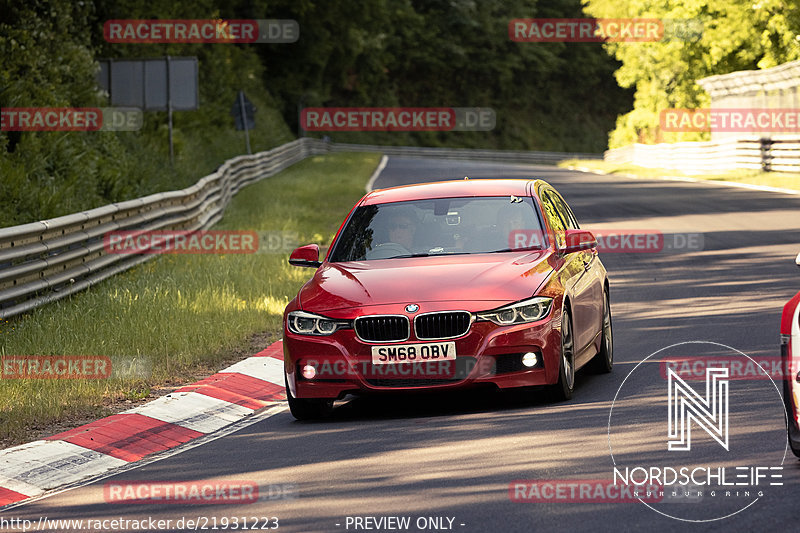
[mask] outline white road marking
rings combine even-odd
[[[366,192],[372,192],[373,188],[375,182],[387,164],[389,159],[387,155],[383,155],[377,167],[370,177],[367,183],[365,188]]]
[[[675,181],[704,184],[716,184],[721,186],[738,188],[794,195],[800,195],[800,191],[775,187],[735,182],[720,180],[708,180],[679,176],[639,176],[631,174],[619,173],[614,174],[599,170],[583,167],[572,166],[564,168],[577,171],[609,176],[630,178],[631,179],[657,179],[669,181]]]
[[[219,373],[239,373],[278,385],[284,386],[284,363],[282,359],[271,357],[250,357],[231,366]]]
[[[213,432],[254,412],[252,409],[194,392],[181,392],[167,395],[139,407],[124,412],[128,414],[136,413],[174,424],[207,434]]]
[[[288,405],[285,401],[268,408],[216,432],[191,441],[172,449],[149,456],[141,460],[129,463],[121,460],[123,464],[101,473],[92,472],[87,475],[95,475],[89,479],[73,480],[71,484],[62,486],[56,490],[42,494],[36,495],[31,498],[3,507],[3,511],[22,506],[77,488],[89,485],[110,477],[171,457],[218,439],[276,415],[288,409]]]
[[[100,474],[110,469],[129,464],[129,462],[64,441],[58,440],[49,441],[39,440],[4,450],[0,458],[0,486],[30,496],[34,496],[56,487]]]

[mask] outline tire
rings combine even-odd
[[[565,401],[571,399],[574,389],[575,377],[574,354],[574,339],[572,333],[571,318],[566,309],[562,316],[561,335],[561,352],[559,360],[559,372],[557,384],[550,386],[550,396],[555,401]]]
[[[797,427],[792,419],[792,411],[791,392],[788,383],[784,380],[783,390],[784,394],[783,394],[786,411],[790,418],[787,422],[787,435],[789,446],[793,454],[800,460],[800,428]]]
[[[792,421],[789,421],[790,427],[787,432],[789,434],[787,435],[789,442],[790,448],[793,454],[800,460],[800,435],[792,433],[800,433],[798,430],[792,431],[794,429]]]
[[[604,291],[603,318],[601,340],[601,347],[597,354],[592,360],[589,365],[592,371],[599,374],[611,372],[613,367],[613,334],[611,312],[608,291]]]
[[[302,399],[294,398],[288,386],[288,380],[285,375],[285,388],[288,402],[291,413],[298,421],[313,420],[317,420],[327,418],[332,414],[334,399],[320,399],[316,398],[306,399]]]

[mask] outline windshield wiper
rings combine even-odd
[[[441,253],[419,253],[403,255],[392,256],[391,258],[406,258],[429,257],[436,256],[463,255],[471,253],[469,252],[443,252]]]
[[[523,247],[511,249],[512,248],[507,248],[503,249],[484,252],[479,253],[494,253],[517,252],[537,250],[539,251],[544,249],[538,246],[534,246],[532,247]]]

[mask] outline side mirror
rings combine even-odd
[[[289,259],[289,263],[294,266],[309,267],[317,268],[323,264],[319,260],[319,246],[316,244],[310,244],[308,245],[302,246],[294,250],[291,254]]]
[[[594,236],[590,231],[577,229],[565,230],[564,238],[565,246],[559,250],[560,253],[565,254],[573,253],[578,251],[590,249],[597,247],[597,242]]]

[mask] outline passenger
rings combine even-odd
[[[527,247],[527,244],[522,244],[518,236],[523,235],[527,237],[529,232],[527,231],[528,223],[524,210],[528,206],[518,205],[513,205],[497,213],[497,240],[494,244],[498,249]]]

